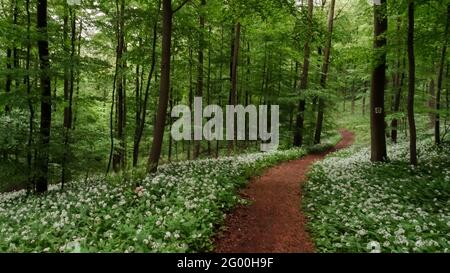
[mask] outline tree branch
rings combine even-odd
[[[349,1],[347,1],[344,5],[338,12],[334,19],[336,22],[337,18],[338,20],[342,12],[346,7],[349,3]]]
[[[173,14],[180,10],[183,6],[189,2],[191,0],[184,0],[177,8],[172,11]]]

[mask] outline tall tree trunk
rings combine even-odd
[[[204,77],[204,38],[205,22],[205,18],[204,14],[206,5],[206,0],[201,0],[200,13],[199,23],[200,25],[199,46],[198,55],[198,65],[197,82],[196,97],[203,97]],[[194,149],[193,158],[196,159],[200,156],[201,140],[196,140],[194,144]]]
[[[385,130],[385,100],[384,96],[385,92],[386,72],[386,39],[385,34],[387,30],[387,5],[386,0],[381,0],[379,5],[374,5],[374,38],[375,64],[372,77],[371,104],[371,160],[374,162],[385,161],[387,157]]]
[[[446,106],[447,116],[446,118],[447,122],[450,116],[450,98],[449,93],[450,85],[450,81],[447,81],[446,96]],[[450,64],[448,63],[447,62],[446,74],[446,78],[450,77],[449,76],[449,72]]]
[[[40,64],[40,77],[41,99],[40,135],[40,146],[37,160],[38,170],[36,182],[36,193],[43,193],[47,191],[48,187],[49,153],[49,148],[51,128],[52,109],[51,98],[51,84],[50,73],[49,48],[47,26],[47,0],[38,0],[37,5],[37,26],[39,34],[38,43],[38,48]]]
[[[117,68],[116,83],[117,101],[116,103],[117,119],[115,131],[116,131],[116,137],[119,142],[119,146],[114,148],[113,159],[113,168],[115,172],[119,172],[120,170],[124,169],[125,165],[125,120],[126,116],[125,109],[125,89],[124,85],[125,63],[123,56],[125,49],[124,19],[124,13],[125,5],[124,0],[116,0],[117,24],[117,36],[116,59],[117,63],[116,64]]]
[[[156,47],[158,38],[157,34],[158,26],[158,22],[156,19],[153,26],[153,30],[152,49],[151,66],[147,81],[147,84],[145,92],[144,99],[140,113],[139,124],[136,129],[134,141],[133,158],[133,167],[137,167],[139,156],[139,150],[144,130],[147,114],[148,101],[149,99],[151,82],[153,78],[153,75],[155,71],[156,63]],[[159,13],[161,2],[159,2],[158,7],[158,13]]]
[[[244,99],[243,97],[244,105],[247,107],[251,102],[250,86],[251,68],[251,58],[250,53],[251,55],[251,50],[250,41],[247,41],[247,56],[246,67],[247,65],[245,80],[245,91],[240,93],[243,93]],[[250,129],[249,123],[249,119],[245,119],[245,141],[244,145],[245,149],[247,149],[249,144],[249,138],[250,134],[249,127]]]
[[[445,39],[443,45],[439,68],[437,84],[436,103],[436,107],[435,130],[435,141],[437,145],[441,145],[440,122],[441,99],[442,92],[443,80],[443,74],[444,68],[447,49],[449,37],[450,17],[450,3],[447,8],[448,9],[447,16],[447,21],[445,29]]]
[[[308,32],[307,39],[304,46],[304,52],[303,69],[300,82],[300,97],[302,92],[308,88],[309,71],[311,50],[310,45],[311,41],[313,24],[313,20],[314,0],[308,0],[308,23],[307,30]],[[304,115],[306,107],[306,103],[305,98],[301,98],[299,102],[294,135],[294,146],[299,147],[303,145],[304,133],[304,122],[305,118]]]
[[[410,137],[410,165],[417,165],[417,152],[416,127],[414,113],[414,107],[415,85],[415,64],[414,41],[414,10],[415,12],[414,4],[414,0],[409,0],[408,9],[408,49],[409,71],[408,98],[408,118]]]
[[[17,49],[15,45],[14,45],[12,50],[9,46],[6,50],[6,74],[5,91],[8,95],[11,91],[11,89],[13,78],[13,68],[17,70],[18,66],[17,60],[18,62]],[[11,0],[11,9],[12,23],[13,25],[17,25],[18,10],[17,0],[13,0],[12,2]],[[11,109],[11,105],[9,104],[9,100],[8,100],[5,106],[5,111],[7,115],[9,113]],[[16,79],[16,86],[18,81]]]
[[[162,48],[161,71],[160,86],[158,110],[153,131],[153,141],[148,162],[148,171],[152,173],[157,171],[162,148],[167,111],[170,87],[170,72],[171,50],[172,26],[172,21],[173,13],[171,0],[163,0],[163,14],[162,37]]]
[[[221,60],[219,67],[219,92],[219,107],[222,103],[223,83],[223,63]],[[220,140],[218,139],[216,140],[215,157],[218,158],[220,154]],[[221,45],[224,45],[224,28],[222,23],[221,28]],[[220,59],[223,60],[224,60],[223,46],[221,46],[220,49]]]
[[[136,167],[137,163],[137,157],[136,153],[139,153],[139,148],[138,146],[136,150],[136,140],[137,134],[139,130],[140,122],[142,107],[142,88],[141,90],[142,85],[141,81],[143,81],[143,70],[142,68],[142,72],[139,64],[136,65],[135,82],[135,103],[136,107],[135,118],[135,132],[134,136],[133,155],[133,167]],[[141,49],[142,45],[142,39],[140,39],[139,42],[139,46]]]
[[[435,79],[433,75],[429,82],[428,90],[429,94],[428,106],[430,109],[429,116],[430,128],[434,128],[434,127],[436,123],[436,112],[435,114],[436,106],[436,96],[435,83]]]
[[[74,85],[74,60],[76,48],[75,49],[76,33],[76,15],[74,10],[69,6],[69,11],[71,19],[71,35],[70,64],[70,68],[65,67],[64,74],[64,100],[67,105],[65,106],[64,110],[63,139],[64,147],[62,165],[61,183],[61,187],[64,188],[64,185],[67,179],[70,179],[70,173],[67,169],[67,163],[70,163],[70,157],[69,159],[70,149],[70,131],[72,128],[73,113],[72,113]],[[64,38],[65,48],[67,42],[68,20],[68,16],[64,18]],[[69,55],[69,49],[65,52]]]
[[[328,22],[328,28],[326,46],[324,52],[324,57],[321,78],[320,83],[322,88],[326,88],[327,76],[328,78],[329,63],[331,48],[333,29],[334,22],[335,0],[331,0],[330,7]],[[321,141],[321,137],[323,125],[325,102],[323,98],[319,96],[318,107],[318,113],[314,141],[315,144],[319,144]]]
[[[404,69],[402,68],[398,68],[402,70],[397,71],[398,75],[395,77],[400,77],[400,79],[397,79],[398,82],[395,88],[395,95],[393,109],[394,114],[399,112],[402,95],[403,88],[403,84],[405,77]],[[391,131],[391,138],[393,143],[397,143],[398,137],[398,131],[399,123],[398,118],[393,118],[391,125],[392,130]]]
[[[69,123],[70,116],[69,115],[69,110],[68,105],[70,85],[70,73],[69,64],[73,60],[69,60],[70,52],[69,43],[69,9],[71,9],[66,2],[64,4],[63,30],[63,41],[64,61],[65,59],[64,66],[64,77],[63,81],[64,103],[65,104],[64,111],[64,131],[66,130]]]
[[[208,62],[207,85],[207,104],[210,105],[211,105],[211,88],[212,90],[211,81],[211,38],[212,28],[210,25],[209,29],[208,42]],[[211,141],[208,141],[208,156],[210,156],[211,158],[212,152]]]
[[[189,95],[188,93],[189,107],[191,109],[193,109],[194,94],[193,72],[193,50],[191,49],[189,49]],[[190,139],[187,144],[187,159],[190,160],[191,160],[191,152],[192,140]]]
[[[397,41],[399,46],[396,57],[397,61],[396,66],[396,72],[394,72],[394,76],[395,80],[393,82],[394,98],[392,110],[394,114],[398,113],[400,109],[401,97],[402,97],[403,85],[405,77],[405,63],[406,61],[402,53],[402,49],[400,46],[403,40],[402,38],[403,34],[401,32],[401,26],[402,22],[400,16],[397,21],[397,27],[398,39]],[[391,123],[391,139],[393,143],[397,143],[398,137],[398,131],[399,123],[398,118],[394,117]]]
[[[32,96],[31,91],[30,70],[31,52],[31,43],[30,39],[31,35],[31,21],[30,4],[30,0],[26,0],[27,25],[27,39],[26,62],[26,72],[25,83],[26,85],[28,106],[30,114],[29,119],[29,127],[27,149],[27,159],[28,183],[27,190],[30,191],[34,188],[34,182],[35,184],[32,164],[33,159],[33,155],[32,151],[34,130],[34,120],[35,112],[33,104]]]
[[[169,139],[168,156],[168,161],[171,162],[172,160],[172,153],[173,139],[170,133],[169,135]],[[170,98],[169,101],[169,112],[171,113],[173,110],[174,105],[173,98]],[[172,127],[173,123],[172,121],[172,117],[169,118],[170,122],[170,131],[172,131]],[[173,86],[171,89],[171,95],[170,93],[171,97],[173,93]]]
[[[12,51],[9,47],[6,51],[6,74],[5,91],[8,95],[11,91],[12,79],[12,55]],[[5,112],[8,113],[9,113],[11,108],[10,107],[9,103],[8,102],[5,106]]]
[[[76,88],[73,101],[73,114],[72,127],[72,131],[75,131],[77,119],[78,102],[80,87],[80,69],[76,69]],[[83,21],[81,17],[79,19],[79,28],[77,40],[78,47],[77,48],[77,63],[79,66],[79,62],[81,55],[81,47],[83,28]]]
[[[13,66],[15,70],[21,69],[20,68],[20,62],[19,58],[18,49],[15,45],[13,48]],[[13,15],[13,22],[14,26],[17,26],[18,24],[19,10],[19,5],[18,0],[14,0],[13,6],[14,4]],[[16,93],[19,89],[20,83],[20,77],[15,77],[15,83]]]
[[[240,22],[237,22],[234,29],[234,40],[232,53],[231,74],[231,84],[230,101],[230,105],[234,105],[233,106],[237,105],[237,96],[238,66],[239,54],[240,42],[241,26]],[[228,151],[230,155],[234,150],[234,140],[230,140],[228,143]]]

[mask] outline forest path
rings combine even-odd
[[[341,130],[342,140],[333,148],[320,154],[306,156],[300,159],[284,163],[265,172],[262,176],[252,179],[248,187],[241,192],[242,196],[252,201],[251,206],[242,206],[236,209],[232,214],[228,215],[225,224],[227,228],[223,233],[217,236],[215,252],[220,253],[307,253],[314,252],[315,247],[306,229],[306,219],[300,208],[301,204],[301,184],[305,182],[307,173],[313,163],[324,158],[328,154],[352,145],[354,141],[354,134],[346,130]]]

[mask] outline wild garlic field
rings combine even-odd
[[[450,252],[450,147],[446,146],[437,149],[429,139],[418,143],[420,165],[415,167],[408,164],[408,145],[406,141],[388,147],[390,158],[388,163],[370,163],[370,150],[366,148],[352,148],[336,153],[314,166],[309,176],[309,181],[305,187],[306,191],[303,206],[310,219],[309,226],[319,252],[381,252],[385,253],[396,252]]]
[[[258,153],[235,157],[182,162],[162,166],[156,174],[142,178],[135,178],[123,184],[120,179],[96,177],[70,184],[64,191],[60,191],[59,185],[52,186],[50,192],[42,196],[27,196],[26,190],[0,194],[0,252],[183,252],[206,251],[212,249],[212,236],[225,217],[225,213],[243,200],[237,195],[237,190],[246,184],[249,177],[256,175],[262,170],[279,162],[297,158],[307,154],[303,148],[269,153]]]

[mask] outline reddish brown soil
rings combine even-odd
[[[328,154],[351,145],[354,141],[354,134],[342,129],[341,134],[343,139],[337,146],[321,154],[309,155],[297,160],[285,163],[268,170],[260,177],[254,178],[246,189],[241,192],[242,196],[252,201],[251,205],[237,208],[232,214],[228,215],[225,223],[226,230],[217,236],[215,252],[220,253],[307,253],[314,252],[315,248],[306,229],[306,219],[301,210],[301,184],[305,181],[308,170],[315,161],[323,159]]]

